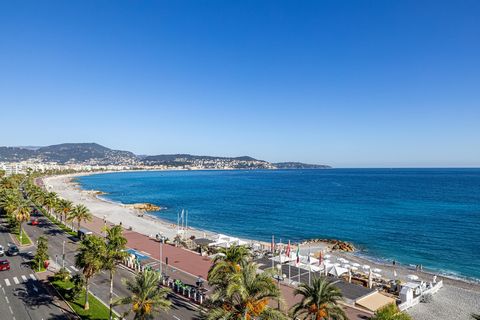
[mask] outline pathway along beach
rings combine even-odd
[[[127,229],[131,227],[134,231],[150,236],[160,233],[173,240],[177,232],[175,224],[152,217],[147,214],[142,216],[140,211],[120,204],[99,199],[94,192],[82,190],[76,183],[71,181],[74,177],[87,175],[83,174],[76,174],[43,178],[43,182],[48,191],[55,191],[60,197],[70,200],[76,204],[83,204],[88,207],[94,216],[115,224],[121,223]],[[454,319],[470,319],[470,313],[480,313],[480,284],[440,277],[444,280],[445,287],[435,294],[431,303],[421,303],[407,311],[417,320]],[[379,268],[384,270],[383,275],[389,278],[393,277],[393,268],[373,261],[358,257],[348,253],[337,254],[360,264],[368,264],[373,268]],[[432,281],[433,274],[416,272],[397,265],[396,269],[399,279],[406,279],[407,274],[415,273],[422,279],[426,281]],[[189,228],[188,233],[197,237],[212,237],[216,233]]]

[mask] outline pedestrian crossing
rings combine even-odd
[[[30,280],[36,281],[37,279],[35,275],[33,274],[29,274],[27,278],[27,275],[22,275],[18,277],[17,276],[10,278],[12,279],[7,278],[3,279],[6,287],[12,286],[12,284],[15,285],[17,285],[21,283],[24,283]]]

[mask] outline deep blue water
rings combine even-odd
[[[268,241],[273,233],[277,239],[296,241],[311,238],[336,238],[351,241],[371,256],[386,259],[393,259],[406,264],[421,264],[433,270],[480,279],[480,169],[333,169],[326,170],[244,171],[201,171],[135,172],[104,174],[81,177],[79,181],[85,189],[100,190],[109,193],[105,197],[111,200],[124,203],[149,202],[168,208],[155,214],[162,218],[175,222],[179,211],[186,208],[189,212],[189,225],[199,228],[249,238]]]

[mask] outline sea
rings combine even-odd
[[[188,210],[188,225],[197,228],[249,239],[270,241],[273,234],[278,241],[293,242],[315,238],[332,238],[352,242],[359,249],[358,254],[389,263],[394,260],[406,265],[422,265],[426,269],[446,275],[476,281],[480,280],[480,169],[327,169],[323,170],[262,170],[194,171],[146,171],[99,174],[80,177],[78,181],[83,188],[103,191],[107,200],[126,204],[139,203],[150,203],[163,207],[161,211],[150,213],[160,218],[175,223],[180,210]]]

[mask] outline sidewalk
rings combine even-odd
[[[40,273],[35,273],[38,280],[42,282],[45,288],[49,293],[52,298],[53,296],[53,302],[58,308],[62,310],[64,314],[68,319],[75,320],[80,319],[70,307],[66,301],[61,298],[56,290],[53,286],[48,280],[48,277],[52,276],[54,273],[48,270]]]

